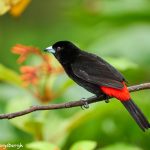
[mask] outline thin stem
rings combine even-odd
[[[10,119],[21,116],[31,113],[35,111],[48,110],[61,109],[68,108],[77,107],[85,105],[85,102],[89,104],[94,103],[101,101],[104,101],[106,97],[102,96],[98,97],[94,96],[91,97],[90,97],[85,100],[79,99],[81,100],[66,102],[67,103],[54,104],[42,106],[31,106],[30,108],[20,111],[12,113],[4,114],[0,114],[0,119]],[[143,90],[150,89],[150,83],[142,83],[144,84],[135,85],[128,87],[129,92],[133,92]],[[108,98],[111,99],[111,97]]]

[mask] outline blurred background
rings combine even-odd
[[[58,103],[76,100],[93,95],[77,85],[67,77],[63,70],[54,57],[49,54],[45,54],[42,52],[44,48],[60,40],[67,40],[71,41],[81,48],[88,51],[96,54],[102,57],[112,64],[122,72],[128,81],[130,85],[142,83],[150,81],[150,0],[74,0],[70,1],[60,0],[47,0],[43,1],[39,0],[0,0],[0,95],[0,113],[4,113],[13,112],[25,109],[32,105],[45,105],[53,103]],[[143,133],[131,118],[128,113],[118,101],[114,99],[109,103],[102,102],[90,105],[89,109],[83,110],[80,108],[76,108],[60,110],[36,112],[10,120],[0,120],[0,144],[23,144],[23,149],[36,150],[121,150],[149,150],[150,146],[150,131]],[[143,91],[135,92],[131,94],[134,100],[150,121],[150,91]],[[6,148],[10,150],[15,148]]]

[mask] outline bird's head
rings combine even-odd
[[[72,43],[68,41],[60,41],[58,42],[57,42],[51,46],[47,47],[44,51],[52,53],[58,60],[59,61],[64,64],[66,63],[70,63],[75,60],[76,56],[78,55],[79,49],[78,47],[77,47]]]

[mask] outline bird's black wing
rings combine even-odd
[[[104,86],[120,89],[124,88],[122,82],[125,81],[124,77],[112,66],[106,62],[106,61],[99,57],[95,55],[85,52],[81,52],[79,56],[75,59],[77,60],[71,64],[72,70],[75,75],[79,78],[90,83],[92,83],[100,86]]]

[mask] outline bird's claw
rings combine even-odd
[[[105,99],[105,103],[109,103],[109,99]]]
[[[105,103],[109,103],[109,96],[105,95],[103,96],[105,97],[104,100],[105,98]]]
[[[88,109],[89,107],[89,105],[87,101],[86,100],[88,99],[85,98],[80,99],[83,101],[83,105],[81,107],[84,111],[84,109]]]

